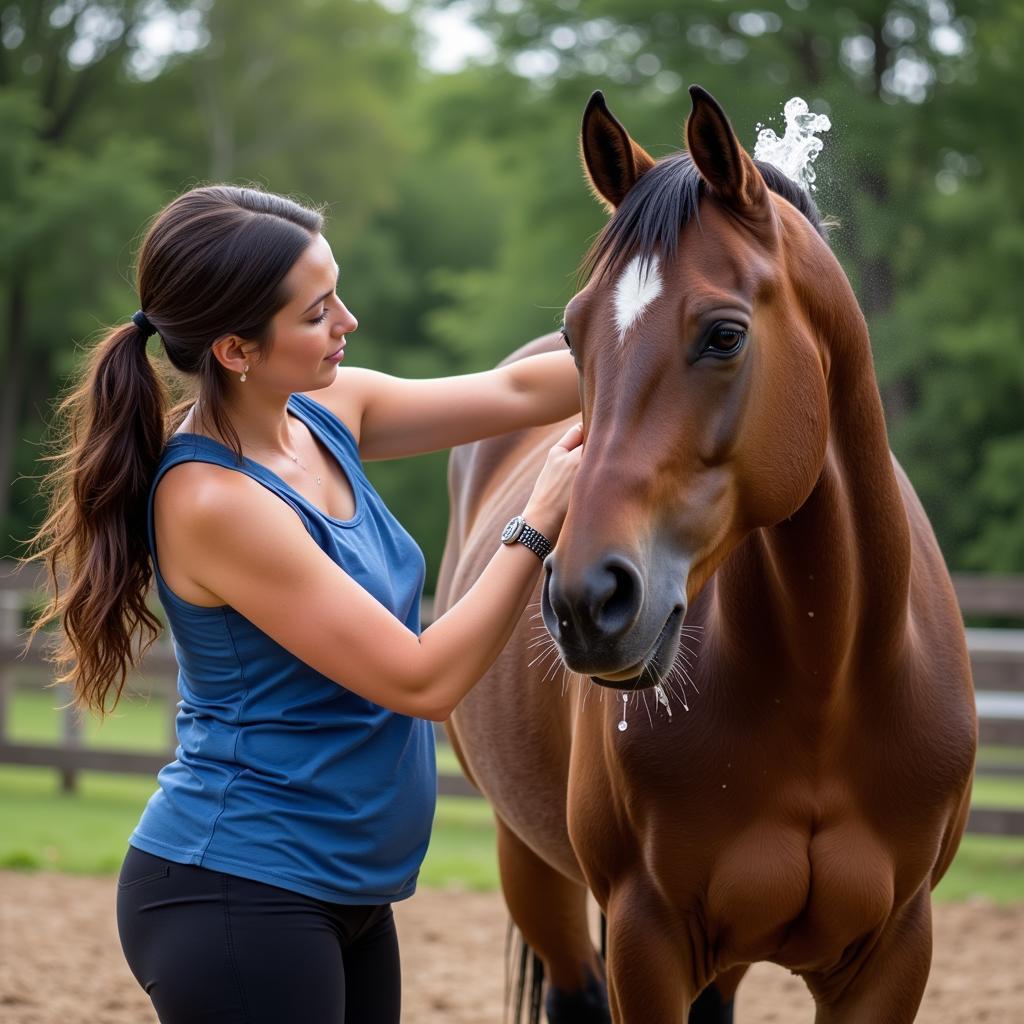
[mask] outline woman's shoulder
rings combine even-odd
[[[171,512],[179,526],[187,530],[220,529],[239,516],[250,522],[254,519],[253,512],[279,507],[282,503],[264,486],[246,474],[214,462],[190,459],[176,463],[163,471],[153,494],[155,512]]]
[[[207,506],[219,506],[236,500],[236,496],[245,493],[251,483],[245,476],[219,464],[190,458],[164,467],[155,488],[154,500],[159,503],[180,504],[185,507],[200,510]]]
[[[233,606],[231,582],[259,562],[256,553],[290,552],[309,543],[309,535],[298,510],[276,496],[257,480],[216,463],[189,460],[172,465],[157,483],[153,500],[153,539],[160,556],[160,573],[169,590],[185,602],[203,607]]]

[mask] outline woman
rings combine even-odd
[[[581,452],[581,429],[574,426],[551,451],[523,514],[466,598],[419,635],[418,609],[425,565],[417,545],[392,517],[362,472],[360,458],[395,458],[574,415],[579,407],[576,373],[568,352],[541,355],[486,373],[417,382],[339,366],[357,322],[337,294],[338,271],[318,213],[259,190],[219,186],[195,189],[174,200],[154,221],[143,243],[137,271],[141,310],[97,345],[85,382],[65,405],[72,422],[68,445],[53,474],[53,508],[36,541],[61,587],[41,623],[59,618],[65,631],[62,659],[79,703],[102,712],[119,696],[141,632],[150,641],[158,624],[144,603],[154,575],[180,663],[179,747],[132,836],[119,881],[118,922],[126,958],[164,1022],[390,1022],[399,1020],[400,972],[391,902],[411,896],[429,835],[436,787],[432,729],[476,682],[501,650],[535,585],[544,552],[559,531]],[[197,398],[171,434],[165,391],[145,348],[149,334],[159,333],[173,367],[197,381]]]

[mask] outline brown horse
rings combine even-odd
[[[684,152],[654,162],[594,95],[583,118],[582,151],[591,185],[614,213],[591,253],[586,284],[565,309],[565,337],[579,365],[586,442],[568,514],[538,593],[545,631],[527,615],[492,672],[458,707],[450,727],[462,764],[496,811],[502,887],[513,919],[546,969],[549,1020],[663,1023],[731,1020],[735,989],[749,963],[770,960],[801,975],[817,1004],[817,1022],[895,1024],[914,1020],[927,979],[931,953],[930,892],[954,857],[966,819],[976,739],[974,700],[962,624],[947,571],[922,506],[890,453],[865,322],[808,197],[778,171],[747,156],[714,98],[694,86]],[[456,452],[451,463],[453,515],[438,594],[443,609],[466,591],[494,549],[504,520],[521,509],[558,426],[481,443]],[[588,889],[607,915],[607,965],[593,949],[585,915]],[[558,343],[547,337],[517,355]]]

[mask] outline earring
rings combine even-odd
[[[247,380],[247,373],[249,369],[249,365],[247,363],[244,367],[242,372],[240,376],[240,382],[243,383]]]

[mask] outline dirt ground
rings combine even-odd
[[[114,880],[0,871],[0,1023],[5,1024],[155,1024],[155,1014],[122,960],[113,920]],[[502,1021],[503,965],[506,919],[499,895],[424,890],[396,909],[403,951],[405,1021],[417,1024],[498,1024]],[[952,1024],[969,1020],[991,1024],[1024,1023],[1024,906],[998,907],[982,902],[939,906],[936,911],[935,953],[930,982],[918,1020],[924,1024]],[[742,984],[738,997],[737,1024],[812,1024],[811,1000],[801,982],[776,966],[757,964]]]

